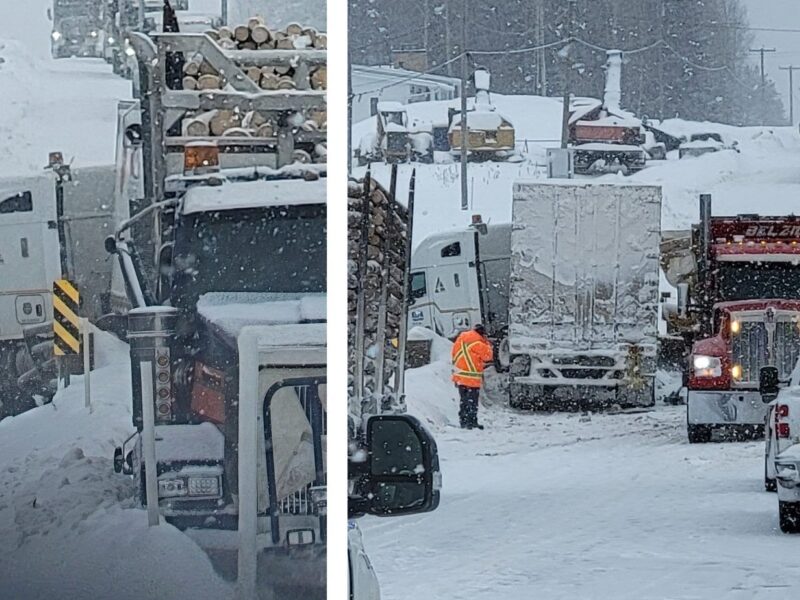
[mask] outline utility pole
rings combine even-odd
[[[446,0],[444,6],[445,45],[445,60],[449,61],[453,55],[451,32],[450,25],[450,0]],[[453,77],[452,63],[447,63],[447,75]]]
[[[761,97],[762,105],[761,109],[762,113],[762,124],[765,124],[765,118],[766,92],[765,88],[766,84],[765,69],[765,53],[772,53],[776,52],[776,48],[766,48],[762,45],[760,49],[750,49],[750,53],[756,53],[760,54],[760,63],[761,85]]]
[[[785,67],[779,67],[780,70],[789,71],[789,111],[790,125],[794,127],[794,118],[793,85],[793,70],[800,70],[800,67],[792,65]]]
[[[569,129],[570,107],[570,101],[572,85],[572,75],[573,65],[568,53],[572,42],[570,42],[564,49],[564,82],[563,97],[562,120],[561,148],[565,149],[568,147]],[[569,2],[566,32],[569,38],[573,37],[575,29],[575,20],[576,16],[577,0],[568,0]]]
[[[461,144],[461,158],[460,162],[461,166],[460,176],[461,180],[461,209],[467,211],[469,206],[467,172],[468,135],[467,116],[467,95],[468,73],[468,58],[466,50],[467,36],[467,6],[468,0],[463,0],[462,7],[462,41],[460,50],[462,54],[461,63],[461,112],[460,116]]]
[[[348,43],[348,62],[347,66],[348,74],[347,85],[348,83],[347,100],[347,117],[348,121],[347,126],[347,163],[348,175],[352,173],[352,153],[353,155],[352,141],[353,109],[352,69],[352,53],[350,49],[351,45]]]
[[[535,51],[535,58],[537,78],[536,87],[536,93],[541,96],[547,96],[547,75],[546,68],[547,51],[543,49]],[[534,37],[536,46],[543,46],[545,38],[544,23],[544,11],[543,0],[538,0],[535,9],[535,35]]]

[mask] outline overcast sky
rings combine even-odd
[[[764,46],[770,48],[776,48],[777,52],[765,55],[765,65],[768,76],[774,80],[788,110],[788,72],[779,70],[779,66],[800,65],[800,33],[753,31],[756,42],[755,47]],[[742,0],[748,10],[750,26],[756,28],[800,29],[800,0]],[[795,99],[795,122],[800,121],[800,71],[794,71]],[[757,53],[753,58],[756,65],[759,59]]]

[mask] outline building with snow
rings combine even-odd
[[[389,66],[370,66],[352,65],[353,122],[359,122],[375,114],[378,102],[393,101],[405,104],[437,100],[450,100],[460,97],[461,84],[460,79],[439,75],[421,73],[401,68]]]

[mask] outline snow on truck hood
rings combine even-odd
[[[183,198],[182,211],[184,215],[213,211],[234,210],[253,208],[264,208],[280,206],[294,206],[318,204],[324,204],[326,200],[326,178],[311,181],[300,179],[268,180],[229,182],[224,182],[220,185],[214,186],[203,185],[190,188]]]
[[[319,324],[324,332],[326,317],[326,294],[280,294],[258,293],[222,293],[216,292],[202,295],[197,304],[198,312],[202,318],[219,328],[228,335],[235,339],[244,327],[255,325],[268,325],[283,326],[314,323]]]

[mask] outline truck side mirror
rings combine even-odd
[[[125,137],[128,142],[131,146],[139,146],[142,142],[142,128],[140,124],[133,124],[128,126],[125,130]]]
[[[122,472],[124,463],[123,456],[123,452],[121,447],[117,447],[114,451],[113,466],[114,472],[118,474]]]
[[[762,397],[762,401],[765,403],[769,403],[776,398],[779,392],[779,373],[777,368],[773,366],[765,366],[760,369],[759,374],[759,391]]]
[[[366,461],[356,465],[357,477],[353,494],[349,500],[349,511],[351,517],[367,514],[379,516],[396,516],[428,512],[437,509],[440,499],[441,477],[439,469],[438,452],[435,441],[419,420],[409,415],[381,415],[370,418],[367,424]]]
[[[682,283],[677,285],[677,312],[680,317],[685,317],[688,311],[688,307],[689,285],[685,283]]]

